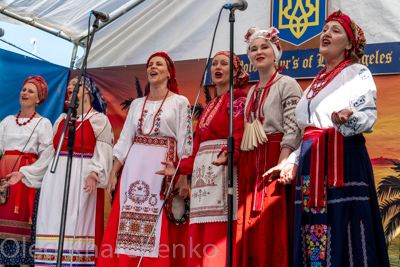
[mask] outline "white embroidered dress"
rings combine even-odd
[[[163,202],[160,198],[161,185],[163,177],[154,173],[164,168],[160,161],[166,161],[166,155],[174,153],[181,155],[183,147],[183,157],[188,157],[192,152],[192,135],[190,109],[190,105],[186,97],[179,95],[173,95],[165,100],[162,106],[161,111],[157,113],[163,101],[146,101],[142,117],[142,109],[146,98],[140,98],[133,101],[119,139],[114,148],[113,154],[124,166],[120,181],[120,205],[119,228],[115,229],[118,233],[115,253],[140,256],[154,225]],[[158,257],[162,222],[162,217],[160,217],[154,233],[151,237],[144,256],[149,257]],[[146,137],[139,132],[139,118],[143,118],[142,132]],[[184,138],[187,134],[186,144]]]
[[[100,181],[97,186],[103,188],[107,185],[112,165],[112,152],[113,134],[110,122],[104,114],[93,111],[84,116],[83,126],[92,128],[95,140],[86,140],[94,137],[83,135],[84,145],[87,141],[95,144],[93,155],[84,154],[83,163],[80,158],[82,116],[78,116],[74,153],[72,161],[70,186],[63,253],[63,267],[72,262],[73,266],[94,266],[95,250],[95,232],[96,204],[97,194],[89,195],[83,188],[86,184],[87,177],[92,171],[97,173]],[[54,147],[52,146],[42,154],[47,156],[42,157],[32,165],[20,169],[25,176],[22,181],[28,186],[37,188],[41,187],[37,223],[37,232],[35,258],[35,266],[56,266],[56,257],[58,249],[61,216],[66,172],[67,158],[65,151],[61,153],[55,173],[51,173],[50,169],[55,151]],[[62,130],[60,123],[65,120],[66,114],[62,113],[53,126],[54,136]]]

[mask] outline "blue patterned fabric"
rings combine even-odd
[[[94,109],[106,115],[107,111],[107,103],[104,97],[99,88],[92,78],[89,76],[81,76],[81,81],[85,84],[85,88],[89,90],[93,99],[92,106]],[[75,78],[79,78],[77,75]]]
[[[31,242],[20,242],[13,240],[0,240],[0,264],[11,265],[34,265],[35,240],[36,236],[36,225],[38,206],[39,199],[40,193],[40,189],[36,189],[35,201],[34,206],[32,218],[31,238]]]
[[[376,194],[372,168],[365,144],[365,140],[362,134],[350,137],[344,137],[344,187],[325,188],[325,207],[321,209],[308,208],[307,203],[309,195],[309,178],[311,154],[311,144],[314,139],[303,141],[301,149],[299,168],[299,172],[297,180],[295,198],[294,243],[294,267],[324,266],[331,267],[350,267],[354,266],[361,267],[389,267],[388,255],[385,243],[381,219]]]

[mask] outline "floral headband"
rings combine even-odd
[[[278,37],[279,30],[273,26],[267,30],[261,30],[257,27],[251,27],[248,31],[244,37],[247,44],[248,44],[247,51],[248,56],[250,52],[250,47],[253,40],[257,38],[262,38],[267,40],[270,44],[273,49],[275,56],[276,63],[278,63],[282,55],[282,49],[280,45],[279,36]]]

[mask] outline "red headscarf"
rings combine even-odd
[[[349,16],[341,12],[341,10],[337,10],[339,11],[334,12],[326,19],[325,24],[333,20],[337,21],[342,25],[352,42],[352,48],[358,57],[361,58],[363,55],[366,44],[366,40],[363,32],[361,28],[355,23],[351,20]]]
[[[244,70],[241,64],[241,62],[237,55],[234,52],[233,55],[233,62],[236,72],[237,70],[236,82],[234,86],[236,88],[242,89],[245,88],[248,83],[250,75],[245,71]],[[217,52],[214,56],[214,58],[219,55],[224,55],[230,58],[230,51],[219,51],[221,52]]]
[[[46,82],[41,76],[37,75],[33,76],[30,76],[26,78],[23,84],[23,86],[27,83],[31,83],[35,85],[38,91],[39,103],[40,104],[42,104],[46,99],[48,95],[48,87]]]
[[[148,68],[149,63],[152,58],[158,56],[164,58],[165,62],[166,61],[169,73],[171,77],[170,78],[168,82],[169,88],[169,90],[177,94],[179,94],[178,85],[176,79],[176,73],[173,61],[171,59],[166,53],[162,52],[157,52],[150,56],[146,64],[146,68]]]

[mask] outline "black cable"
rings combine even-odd
[[[203,72],[202,78],[200,83],[198,93],[196,99],[194,103],[194,107],[191,116],[193,118],[196,107],[198,101],[204,81],[206,72],[208,67],[209,62],[211,57],[215,39],[216,33],[219,23],[222,12],[224,9],[224,7],[222,7],[219,13],[217,21],[213,35],[212,41],[209,54],[207,60],[205,68]]]

